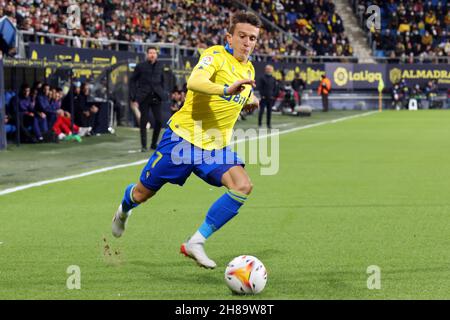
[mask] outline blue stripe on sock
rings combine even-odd
[[[133,188],[137,185],[135,184],[131,184],[129,185],[128,185],[125,191],[124,196],[122,202],[122,211],[125,212],[125,213],[138,206],[139,204],[134,202],[134,201],[132,198],[132,194]]]
[[[220,197],[211,207],[208,212],[204,222],[199,229],[199,232],[206,238],[219,229],[236,215],[237,215],[239,209],[242,205],[245,199],[235,198],[232,194],[227,192]]]
[[[200,227],[198,230],[206,239],[211,236],[214,231],[215,231],[213,226],[209,224],[205,221]]]

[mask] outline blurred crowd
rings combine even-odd
[[[438,99],[439,90],[436,78],[435,79],[428,81],[426,85],[422,86],[418,84],[416,84],[412,87],[408,85],[406,79],[402,79],[394,85],[391,91],[392,108],[398,110],[405,109],[409,109],[411,103],[413,99],[416,104],[418,109],[438,109],[443,108],[444,102]]]
[[[414,56],[422,60],[444,57],[450,56],[450,39],[447,37],[450,30],[450,22],[449,3],[445,0],[431,0],[427,1],[419,0],[402,0],[398,1],[390,0],[386,1],[374,0],[358,1],[361,11],[371,5],[379,5],[381,12],[381,25],[379,29],[374,27],[369,30],[369,36],[375,56],[401,59],[403,62],[414,62]],[[365,20],[370,16],[366,13]]]
[[[0,0],[0,16],[8,16],[20,29],[32,32],[40,32],[74,36],[76,40],[72,43],[75,47],[106,48],[113,47],[109,40],[122,40],[136,43],[136,48],[140,48],[139,44],[150,42],[172,43],[188,47],[205,48],[215,44],[222,43],[232,14],[238,9],[228,0],[169,0],[165,1],[83,0],[78,1],[81,14],[80,28],[72,30],[67,29],[68,18],[67,9],[72,1],[40,0]],[[276,28],[271,28],[267,23],[263,30],[255,53],[274,56],[281,55],[346,55],[352,55],[352,48],[344,34],[342,19],[334,11],[334,4],[327,0],[274,1],[260,0],[242,1],[289,33],[282,32]],[[58,37],[54,43],[63,45],[69,40]],[[96,38],[97,42],[83,42],[81,38]],[[128,50],[128,46],[120,45],[119,50]],[[307,45],[312,50],[306,50]],[[48,37],[43,40],[49,41]]]
[[[281,0],[277,1],[261,0],[245,0],[243,2],[264,17],[275,23],[290,35],[291,40],[282,44],[281,51],[290,55],[325,56],[353,56],[353,50],[345,33],[344,25],[341,17],[335,12],[335,5],[332,0]],[[262,44],[265,50],[270,50],[270,39],[265,39]],[[299,46],[292,38],[298,39],[302,46]],[[304,49],[304,46],[311,48],[310,50]]]
[[[48,142],[57,142],[61,140],[72,140],[81,142],[83,136],[96,135],[97,115],[100,107],[93,102],[90,93],[90,86],[86,83],[75,82],[70,92],[65,94],[62,88],[52,87],[48,84],[37,81],[31,88],[27,83],[22,84],[18,96],[12,91],[5,92],[6,115],[6,121],[7,133],[12,138],[19,128],[20,132],[21,142],[31,143]]]

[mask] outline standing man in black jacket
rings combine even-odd
[[[154,120],[152,140],[151,145],[151,149],[156,149],[158,140],[162,125],[162,117],[161,102],[164,96],[163,83],[163,66],[157,59],[157,49],[154,47],[148,47],[147,52],[147,60],[137,65],[131,77],[130,84],[131,100],[132,104],[138,105],[141,114],[140,119],[140,129],[142,152],[147,152],[147,132],[146,127],[149,120],[149,111],[152,111]]]
[[[274,69],[272,65],[266,65],[265,70],[265,74],[260,80],[258,86],[258,90],[261,96],[260,107],[258,121],[259,128],[262,124],[263,113],[264,115],[264,109],[267,109],[267,128],[271,129],[271,115],[272,109],[277,91],[276,79],[272,75]]]

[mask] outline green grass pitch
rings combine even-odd
[[[254,184],[253,192],[237,217],[210,238],[206,245],[207,252],[219,265],[215,270],[200,269],[193,261],[179,255],[179,245],[200,226],[209,207],[225,190],[209,186],[193,175],[182,188],[168,184],[150,201],[134,211],[125,234],[121,239],[113,239],[110,230],[112,217],[121,199],[124,187],[138,178],[142,166],[135,166],[35,188],[0,196],[0,299],[311,299],[450,299],[450,112],[444,111],[385,112],[280,135],[280,171],[274,176],[261,176],[258,165],[246,166]],[[268,284],[260,296],[232,296],[223,279],[225,266],[234,257],[243,254],[255,255],[264,263],[268,270]],[[81,268],[81,290],[70,290],[66,288],[67,267],[75,264]],[[367,285],[367,267],[377,265],[381,271],[381,290],[368,290]],[[0,155],[3,170],[7,157],[11,157],[9,151]]]

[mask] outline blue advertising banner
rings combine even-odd
[[[385,75],[386,75],[386,64],[361,64],[327,63],[325,66],[325,71],[327,76],[331,81],[332,90],[346,89],[348,90],[361,89],[376,89],[381,78],[386,83]]]
[[[450,66],[446,64],[365,64],[340,63],[303,64],[274,62],[274,77],[278,80],[292,81],[297,73],[305,81],[307,89],[317,89],[320,82],[320,76],[325,73],[332,83],[333,90],[377,90],[379,81],[382,78],[388,91],[394,84],[404,78],[409,86],[417,84],[424,86],[429,80],[437,80],[438,87],[442,90],[450,88]],[[28,58],[35,60],[48,60],[93,63],[114,64],[121,61],[138,62],[145,58],[143,54],[124,51],[101,50],[73,48],[61,46],[36,44],[30,43],[28,50]],[[198,63],[198,57],[183,57],[180,70],[174,70],[176,74],[187,80],[193,67]],[[264,73],[264,67],[269,63],[261,62],[253,62],[256,72],[257,81]]]
[[[330,79],[334,90],[376,90],[380,79],[383,79],[386,89],[391,89],[395,83],[397,83],[404,79],[409,87],[419,84],[422,87],[426,85],[428,81],[436,80],[440,90],[447,90],[450,86],[450,66],[446,64],[351,64],[329,63],[325,65],[325,72]]]
[[[304,64],[286,63],[278,62],[274,63],[258,62],[252,62],[255,69],[256,77],[257,82],[264,74],[264,69],[267,64],[271,64],[274,68],[273,76],[278,80],[283,80],[289,82],[293,81],[296,75],[300,73],[300,77],[305,81],[306,89],[316,89],[320,82],[321,76],[325,71],[324,64]],[[183,75],[186,82],[193,68],[198,62],[199,58],[196,57],[183,58],[183,69],[175,72]]]
[[[401,79],[405,79],[408,85],[413,85],[418,84],[422,86],[426,85],[428,81],[436,80],[437,84],[440,89],[450,89],[450,64],[388,64],[386,70],[387,85],[390,87]]]
[[[308,64],[285,63],[279,62],[273,63],[257,62],[253,62],[256,73],[256,81],[263,76],[265,65],[270,64],[274,66],[274,77],[278,80],[292,81],[297,73],[305,81],[306,89],[316,90],[320,82],[321,74],[326,74],[331,81],[332,85],[332,90],[343,91],[361,90],[370,91],[377,91],[380,79],[383,79],[384,85],[387,90],[391,89],[395,83],[399,82],[403,77],[409,86],[413,87],[416,83],[423,87],[431,80],[436,80],[440,90],[445,90],[450,88],[450,66],[446,64],[366,64],[340,63]],[[198,61],[198,58],[188,58],[184,60],[184,68],[181,72],[188,78],[192,69]]]

